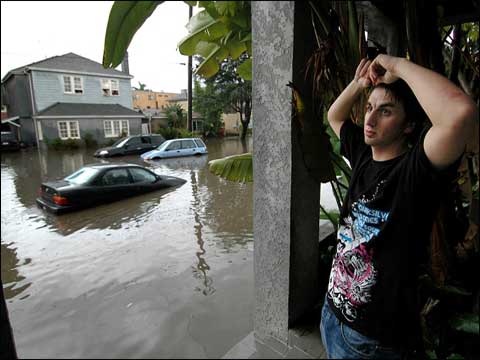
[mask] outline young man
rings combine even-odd
[[[323,342],[329,358],[400,358],[418,342],[418,317],[419,305],[416,298],[416,285],[419,264],[428,242],[439,199],[452,179],[477,115],[477,109],[473,101],[445,77],[402,58],[379,54],[373,61],[364,59],[360,62],[354,78],[329,109],[328,120],[332,128],[341,141],[341,153],[350,161],[353,172],[337,236],[337,251],[333,261],[320,327]],[[349,118],[353,106],[365,89],[373,85],[366,108],[363,129],[355,125]],[[428,116],[432,126],[411,144],[412,135],[419,132],[421,117]]]

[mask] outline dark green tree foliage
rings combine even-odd
[[[205,81],[208,84],[212,83],[219,95],[219,99],[223,106],[223,111],[227,113],[234,112],[239,112],[242,126],[242,132],[241,136],[242,140],[246,137],[248,126],[251,120],[252,98],[252,88],[251,81],[243,79],[238,75],[237,70],[239,66],[249,59],[248,54],[243,54],[236,60],[228,59],[222,62],[220,66],[220,70],[213,76]]]
[[[223,111],[224,104],[221,99],[221,97],[214,83],[210,82],[202,86],[199,80],[195,79],[194,83],[193,102],[193,110],[201,114],[201,115],[204,120],[204,125],[203,127],[205,136],[216,136],[223,125],[221,119],[221,115]]]

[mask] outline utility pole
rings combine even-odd
[[[192,56],[188,56],[188,94],[187,92],[188,100],[188,112],[187,116],[188,122],[188,130],[193,133],[193,129],[192,108]],[[193,12],[193,7],[189,5],[189,21],[192,16]]]

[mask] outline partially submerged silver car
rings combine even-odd
[[[199,138],[182,138],[180,139],[175,139],[167,140],[155,149],[147,152],[141,155],[142,159],[147,160],[166,158],[173,157],[186,156],[208,154],[207,148],[204,142]]]

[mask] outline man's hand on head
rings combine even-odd
[[[390,84],[394,82],[400,78],[396,74],[396,67],[400,58],[384,54],[380,54],[373,60],[368,69],[368,76],[371,82],[374,86],[380,83]]]

